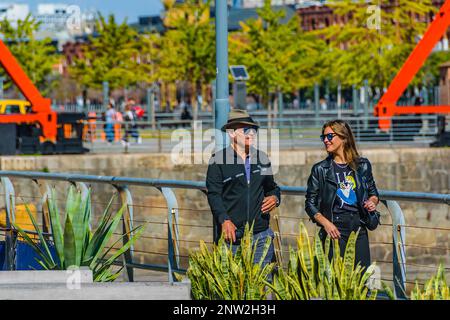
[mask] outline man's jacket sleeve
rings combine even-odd
[[[224,221],[230,219],[227,213],[226,209],[224,205],[222,196],[223,182],[222,175],[219,168],[217,164],[213,163],[208,166],[206,181],[207,193],[208,202],[210,206],[213,215],[220,224],[223,224]]]
[[[278,199],[278,205],[280,205],[281,201],[281,192],[279,187],[274,180],[274,179],[271,167],[270,170],[270,174],[269,174],[265,177],[263,186],[264,188],[264,195],[265,197],[270,196],[276,196]]]

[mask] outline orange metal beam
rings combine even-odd
[[[51,100],[43,97],[23,70],[15,58],[4,43],[0,39],[0,64],[4,69],[13,82],[24,96],[31,104],[32,114],[22,115],[2,115],[0,118],[0,123],[24,123],[39,122],[42,129],[44,138],[54,141],[56,140],[57,128],[57,113],[51,110]]]
[[[52,142],[56,142],[57,126],[56,112],[52,112],[50,113],[35,113],[24,115],[0,115],[0,123],[14,123],[23,124],[28,123],[30,124],[35,123],[39,123],[42,130],[42,136],[47,140],[51,140]]]
[[[51,100],[43,98],[39,91],[34,85],[20,66],[18,62],[3,42],[0,39],[0,63],[8,75],[24,96],[31,104],[33,111],[38,112],[51,112]]]
[[[429,26],[423,37],[408,58],[396,76],[391,83],[386,92],[382,97],[374,110],[375,116],[386,118],[379,120],[379,127],[383,130],[388,130],[391,125],[390,117],[402,114],[445,113],[450,113],[450,106],[411,106],[407,107],[401,106],[396,106],[397,102],[417,73],[423,65],[435,46],[442,37],[450,25],[450,0],[446,0],[433,21]]]

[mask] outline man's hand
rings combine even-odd
[[[268,196],[270,197],[265,197],[263,200],[262,209],[261,209],[263,213],[268,213],[273,210],[276,206],[277,204],[277,200],[278,200],[276,196]]]
[[[236,240],[236,233],[235,233],[237,228],[236,227],[231,220],[225,220],[223,224],[222,225],[222,232],[224,236],[225,240],[235,242]]]

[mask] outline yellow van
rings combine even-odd
[[[9,114],[7,115],[16,114],[26,114],[30,112],[31,110],[31,106],[30,102],[23,100],[0,100],[0,115],[3,114]]]

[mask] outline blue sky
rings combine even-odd
[[[137,22],[139,16],[152,15],[159,14],[163,7],[160,0],[52,0],[0,0],[2,2],[21,3],[29,5],[31,10],[35,11],[38,3],[63,3],[71,5],[78,5],[82,10],[87,9],[95,9],[106,15],[113,12],[120,23],[126,16],[129,23]]]

